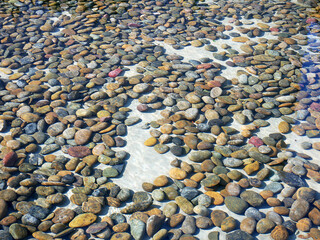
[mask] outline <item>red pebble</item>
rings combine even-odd
[[[272,32],[279,32],[279,29],[274,27],[271,27],[270,30]]]
[[[254,136],[250,138],[248,142],[250,144],[252,144],[256,147],[258,147],[264,144],[262,140],[258,137],[256,136]]]
[[[197,65],[197,69],[208,69],[212,67],[212,64],[208,63],[203,63],[205,64],[201,64]]]
[[[3,165],[6,167],[11,167],[15,166],[16,163],[18,159],[18,157],[16,153],[12,151],[12,152],[7,153],[3,159]]]
[[[306,21],[307,24],[309,24],[317,22],[318,21],[314,18],[308,18]]]
[[[118,68],[114,70],[110,72],[109,72],[108,76],[114,78],[118,76],[122,71],[122,69]]]
[[[73,157],[82,158],[87,156],[91,154],[91,150],[87,147],[83,146],[73,146],[75,147],[70,147],[68,150],[68,154]]]

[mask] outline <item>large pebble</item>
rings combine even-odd
[[[133,219],[129,221],[130,227],[130,232],[134,239],[138,240],[142,240],[145,234],[146,227],[146,223],[138,219]]]
[[[236,230],[232,232],[227,234],[226,236],[226,240],[253,240],[254,238],[254,237],[247,233],[243,231],[239,230]]]
[[[244,200],[248,203],[253,207],[257,207],[261,206],[264,202],[264,200],[261,196],[261,195],[253,191],[248,190],[246,191],[245,191],[240,194],[240,198]]]
[[[193,214],[193,209],[194,207],[192,203],[185,198],[181,196],[179,196],[175,198],[175,200],[177,204],[184,213],[189,214]]]
[[[76,228],[81,227],[85,227],[96,221],[97,217],[95,214],[91,213],[84,213],[79,215],[78,215],[69,223],[69,227]]]
[[[81,129],[75,133],[74,139],[77,145],[82,145],[86,144],[89,140],[91,136],[92,132],[91,130],[85,129]]]
[[[243,214],[248,207],[249,207],[248,203],[240,198],[232,196],[227,196],[225,199],[225,203],[227,208],[231,211],[238,214]]]
[[[25,239],[28,235],[28,230],[24,227],[21,225],[17,223],[12,224],[9,228],[9,231],[11,235],[13,238],[18,240],[19,239]]]
[[[199,151],[191,152],[188,156],[188,158],[192,161],[197,162],[201,162],[207,159],[210,159],[211,155],[212,155],[210,151],[204,150],[206,151]]]
[[[308,212],[309,208],[309,204],[306,200],[302,199],[297,199],[292,205],[290,209],[289,217],[294,221],[297,221],[303,218]]]
[[[181,227],[182,232],[186,234],[194,234],[196,230],[196,222],[194,217],[187,215],[184,220]]]

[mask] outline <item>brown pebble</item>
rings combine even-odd
[[[211,219],[214,225],[218,227],[221,227],[222,221],[227,217],[228,217],[227,213],[223,212],[225,211],[219,210],[213,210],[211,213]]]
[[[158,187],[162,187],[167,185],[168,184],[168,180],[167,176],[163,175],[158,176],[154,181],[153,184]]]
[[[288,231],[287,230],[284,226],[280,225],[277,226],[272,230],[271,235],[272,239],[277,240],[284,240],[288,239],[289,235]]]
[[[289,215],[289,211],[290,211],[287,207],[279,206],[278,207],[274,207],[273,211],[281,215],[287,216]]]
[[[260,192],[260,195],[266,200],[274,195],[272,191],[270,190],[264,190]]]
[[[241,180],[237,183],[243,188],[248,188],[250,185],[248,179],[244,178],[240,179]]]
[[[170,227],[174,227],[173,228],[177,226],[181,223],[182,223],[185,217],[183,214],[178,213],[173,215],[169,218],[169,223]]]
[[[129,228],[129,224],[127,223],[120,223],[112,227],[112,230],[115,232],[124,232],[128,230]]]
[[[319,226],[320,224],[320,210],[314,207],[308,214],[308,216],[314,225],[315,225]]]
[[[240,229],[243,231],[248,232],[246,233],[251,234],[255,231],[256,225],[256,220],[252,218],[246,218],[242,220],[240,225]]]
[[[170,168],[169,175],[170,177],[177,180],[181,180],[187,177],[187,175],[186,171],[183,170],[179,168],[172,168],[171,170]]]
[[[311,228],[310,231],[310,235],[313,239],[314,240],[320,240],[320,230],[317,228]]]
[[[147,192],[151,192],[155,189],[155,185],[151,183],[146,182],[145,181],[142,185],[143,190]]]
[[[271,197],[269,197],[266,201],[269,206],[273,207],[277,206],[281,206],[281,201],[279,199]]]
[[[305,232],[308,232],[310,229],[312,225],[312,223],[310,219],[308,218],[302,218],[304,219],[300,219],[297,223],[296,226],[298,230]]]

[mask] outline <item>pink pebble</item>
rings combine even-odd
[[[128,27],[139,27],[142,25],[135,23],[128,23]]]
[[[255,145],[253,146],[258,147],[264,144],[262,140],[258,137],[256,136],[254,136],[250,138],[248,142],[250,144]]]
[[[141,112],[144,112],[148,110],[148,105],[146,104],[140,104],[137,106],[137,110]]]
[[[320,104],[315,102],[314,102],[310,105],[310,109],[314,111],[320,112]]]
[[[314,18],[308,18],[306,21],[307,24],[309,24],[317,22],[318,21]]]
[[[274,27],[271,27],[270,30],[272,32],[279,32],[279,29]]]
[[[122,69],[118,68],[114,70],[110,72],[109,72],[108,76],[114,78],[118,76],[122,71]]]

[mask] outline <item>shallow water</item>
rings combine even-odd
[[[147,190],[145,183],[152,183],[157,176],[164,175],[170,177],[168,184],[174,186],[180,195],[184,186],[196,188],[198,195],[212,191],[220,192],[224,198],[229,194],[224,188],[228,181],[241,184],[241,192],[252,190],[258,193],[278,181],[285,187],[294,185],[299,188],[299,180],[316,191],[314,198],[319,201],[319,183],[320,179],[318,154],[320,150],[319,55],[319,8],[316,1],[166,1],[9,1],[0,3],[0,50],[1,102],[0,106],[1,156],[2,161],[1,170],[0,199],[7,201],[0,206],[1,239],[50,239],[50,235],[58,239],[116,239],[115,228],[109,232],[105,228],[90,235],[93,222],[79,226],[75,232],[58,235],[69,227],[70,220],[61,225],[57,220],[50,230],[54,215],[47,215],[44,220],[29,210],[28,201],[54,212],[58,208],[72,209],[77,214],[92,212],[99,217],[95,222],[107,221],[105,216],[110,216],[117,222],[114,213],[118,213],[132,202],[130,198],[120,204],[117,194],[113,196],[120,206],[105,202],[113,183],[131,190],[131,194]],[[202,172],[205,179],[216,170],[207,170],[202,161],[191,161],[189,154],[209,149],[213,165],[222,165],[230,155],[224,152],[243,150],[247,153],[246,157],[233,157],[244,161],[240,166],[224,167],[225,171],[237,170],[246,179],[256,179],[257,170],[249,174],[244,167],[255,161],[260,161],[259,170],[268,168],[271,174],[261,179],[261,186],[250,185],[246,187],[226,174],[219,175],[220,182],[217,186],[205,187],[203,182],[190,180],[197,173]],[[221,209],[236,220],[235,227],[223,232],[220,227],[211,226],[206,229],[197,228],[192,234],[196,239],[207,239],[211,231],[220,231],[220,239],[240,239],[231,234],[238,229],[245,216],[233,212],[222,203],[217,206],[211,204],[208,211]],[[317,220],[306,214],[299,218],[311,218],[311,225],[290,233],[290,239],[311,238],[320,233]],[[273,226],[263,234],[255,231],[250,235],[257,239],[272,239]],[[167,198],[161,201],[154,200],[152,207],[157,215],[169,201]],[[276,171],[290,172],[295,183],[281,181]],[[172,239],[172,233],[165,232],[173,229],[167,223],[160,226],[166,234],[155,239]],[[186,176],[177,179],[168,171],[173,167],[181,168]],[[48,196],[61,192],[65,199],[49,204]],[[86,197],[75,194],[74,188],[84,186],[90,189]],[[256,208],[264,214],[275,209],[265,202]],[[215,143],[209,143],[200,138],[199,131],[215,137]],[[91,201],[99,202],[100,210],[84,207]],[[284,193],[275,190],[274,196],[284,205]],[[268,162],[253,157],[252,151],[268,157]],[[151,133],[157,140],[152,146],[146,146]],[[129,239],[130,230],[125,225],[122,239]],[[186,239],[192,224],[186,227],[179,225],[176,229],[183,228]],[[119,160],[114,154],[126,150],[127,156]],[[127,118],[140,118],[136,124],[126,124]],[[285,213],[280,217],[281,221],[292,220],[292,210],[289,217]],[[177,166],[172,161],[177,158],[186,164]],[[71,196],[84,199],[77,206]],[[163,142],[161,155],[154,150]],[[145,233],[140,239],[151,239],[152,235]],[[108,175],[106,168],[111,168],[116,175]],[[65,175],[77,176],[71,183]],[[319,207],[312,199],[310,209]],[[121,133],[120,128],[125,125],[128,131]],[[191,201],[195,207],[198,201],[194,197]],[[280,133],[282,140],[271,134]],[[179,207],[176,212],[186,215]],[[188,143],[186,136],[194,136]],[[224,151],[219,151],[219,146],[226,147]],[[77,152],[74,146],[83,146]],[[132,216],[126,213],[126,222]],[[201,215],[193,214],[196,219]]]

